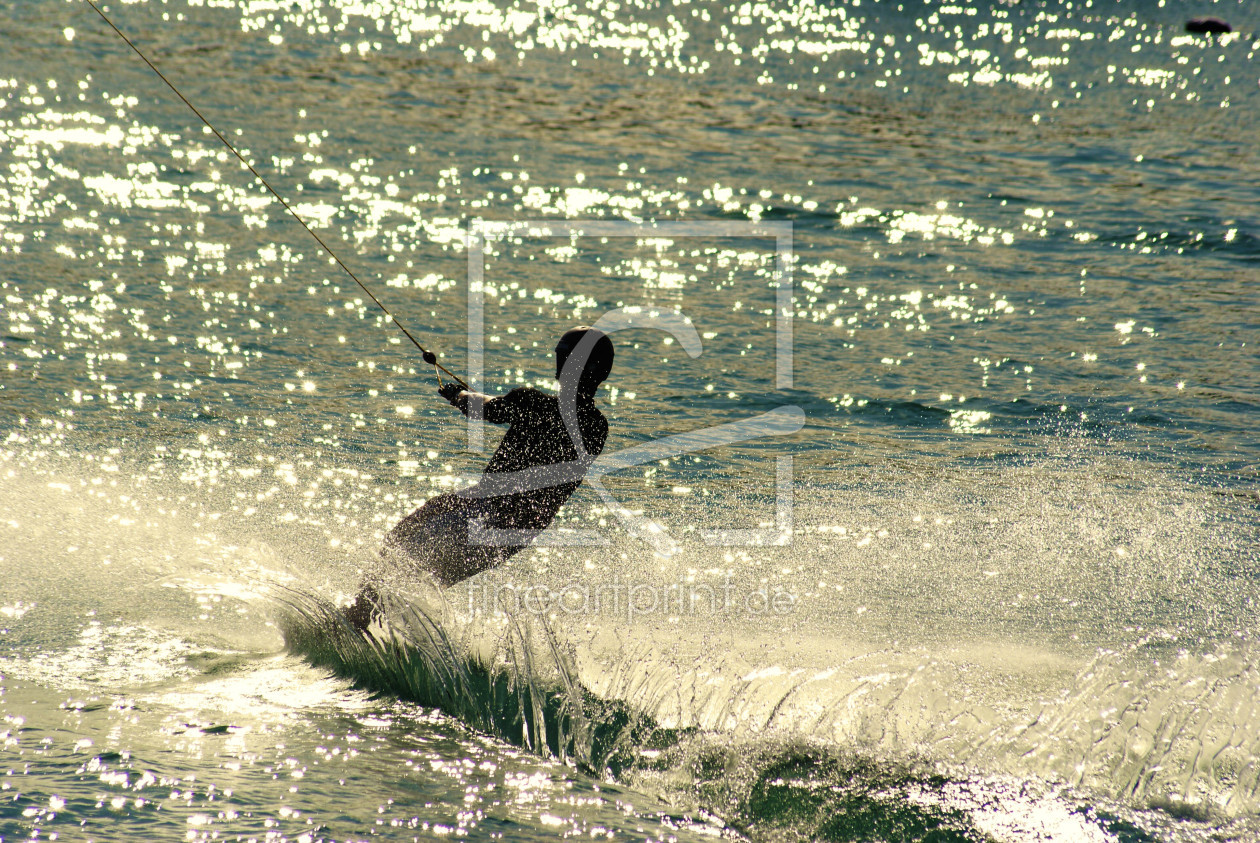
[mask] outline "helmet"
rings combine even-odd
[[[563,333],[555,348],[557,369],[556,374],[557,379],[564,380],[564,370],[571,355],[576,355],[573,359],[574,364],[582,364],[581,373],[578,385],[580,391],[593,393],[611,372],[614,356],[614,348],[610,339],[600,330],[585,326],[580,326]]]

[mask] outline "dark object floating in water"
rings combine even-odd
[[[1188,20],[1185,25],[1185,31],[1192,33],[1203,33],[1212,34],[1233,32],[1232,26],[1228,23],[1216,17],[1199,17]]]

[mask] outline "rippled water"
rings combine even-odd
[[[612,427],[602,473],[569,503],[545,546],[442,596],[400,589],[389,644],[347,637],[331,616],[398,517],[477,470],[495,434],[460,424],[411,344],[86,3],[0,1],[0,397],[0,712],[0,839],[340,839],[449,836],[885,840],[1260,840],[1260,679],[1257,675],[1260,251],[1255,10],[1244,2],[828,3],[151,0],[102,7],[422,342],[487,391],[550,383],[550,351],[561,330],[620,314],[616,369],[600,400]],[[1185,34],[1184,20],[1211,12],[1240,30],[1217,38]]]

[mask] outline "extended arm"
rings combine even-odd
[[[495,398],[480,393],[464,390],[456,383],[446,383],[439,390],[439,394],[468,417],[474,419],[483,419],[492,423],[503,424],[510,420],[510,413],[506,397]]]

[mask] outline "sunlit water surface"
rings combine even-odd
[[[463,426],[409,341],[83,1],[0,0],[0,509],[0,839],[295,840],[498,838],[941,840],[1260,840],[1260,676],[1257,672],[1260,256],[1260,102],[1255,9],[1243,2],[827,3],[176,0],[112,3],[102,7],[422,342],[487,391],[551,383],[550,349],[561,330],[621,313],[615,372],[599,400],[612,425],[604,473],[569,502],[545,546],[440,597],[410,583],[394,600],[396,637],[389,647],[346,637],[327,606],[350,595],[388,528],[422,501],[475,473],[496,434]],[[1185,34],[1184,20],[1211,12],[1241,31],[1216,38]]]

